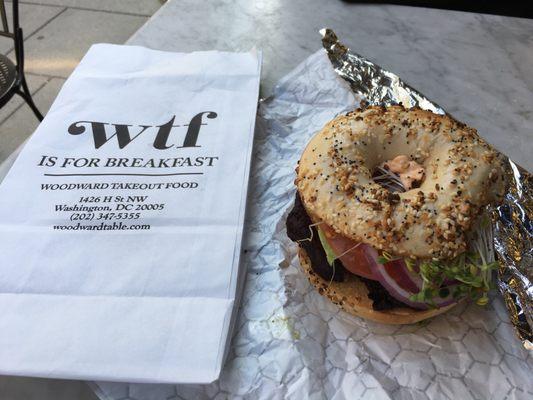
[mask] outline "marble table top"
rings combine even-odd
[[[527,169],[533,170],[533,110],[533,20],[400,6],[351,4],[336,0],[327,1],[317,0],[223,0],[215,2],[199,2],[195,0],[171,0],[163,7],[127,43],[168,51],[221,50],[247,50],[253,47],[263,50],[264,63],[261,94],[265,97],[272,93],[277,81],[299,63],[321,47],[319,29],[326,27],[333,28],[343,42],[356,52],[392,71],[461,120],[477,128],[484,137]],[[50,381],[49,388],[40,390],[33,398],[56,399],[62,390],[55,381]]]
[[[201,4],[194,0],[173,0],[160,10],[127,42],[156,49],[187,52],[197,50],[247,50],[255,46],[264,52],[262,96],[269,96],[278,80],[304,59],[322,46],[318,30],[324,27],[332,28],[346,45],[356,52],[398,75],[460,120],[474,127],[490,142],[528,170],[533,170],[533,110],[533,20],[431,9],[400,6],[352,4],[337,0],[328,1],[316,0],[245,0],[206,2]]]

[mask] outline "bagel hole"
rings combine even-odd
[[[425,171],[423,165],[416,160],[415,160],[413,156],[400,156],[384,162],[376,166],[372,170],[372,177],[374,182],[378,184],[391,192],[404,192],[419,188],[424,180],[425,178]],[[409,168],[413,164],[419,169],[418,173],[419,179],[415,179],[413,178],[409,179],[409,186],[405,186],[401,174],[391,169],[387,163],[392,162],[402,157],[409,162]]]
[[[383,165],[378,165],[373,169],[372,173],[372,177],[375,183],[376,183],[388,190],[392,192],[404,192],[406,191],[400,179],[399,175],[389,170],[390,169]]]

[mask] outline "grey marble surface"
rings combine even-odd
[[[229,0],[202,2],[194,0],[174,0],[158,11],[146,25],[127,42],[170,51],[219,50],[246,50],[254,46],[264,51],[264,61],[262,95],[266,96],[272,92],[275,82],[321,46],[318,30],[324,27],[331,27],[351,49],[395,73],[459,119],[477,128],[482,135],[499,149],[529,170],[533,170],[533,110],[533,20],[400,6],[366,5],[347,3],[337,0]]]
[[[533,170],[533,110],[533,20],[396,6],[380,6],[350,4],[337,0],[233,0],[199,2],[195,0],[171,0],[142,28],[127,42],[156,49],[178,51],[211,50],[246,50],[254,46],[264,51],[264,65],[262,85],[262,97],[272,93],[276,81],[320,47],[319,29],[326,26],[332,28],[352,50],[391,70],[460,119],[474,126],[491,142],[529,170]],[[60,391],[75,400],[82,397],[77,387],[58,381],[35,380],[28,383],[28,393],[21,393],[21,399],[57,399]],[[14,378],[0,385],[0,399],[4,400],[8,385],[16,381],[20,383],[26,378]]]

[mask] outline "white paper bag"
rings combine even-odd
[[[167,53],[134,46],[94,45],[65,84],[47,116],[26,145],[0,187],[0,374],[140,382],[206,383],[217,379],[222,365],[238,290],[242,230],[260,74],[260,56],[256,52],[244,53],[203,52],[187,54]]]

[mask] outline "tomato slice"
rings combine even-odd
[[[318,227],[324,232],[326,239],[336,255],[344,254],[339,258],[346,270],[354,274],[373,280],[377,280],[373,268],[377,262],[377,253],[371,246],[364,244],[359,244],[356,248],[357,242],[343,236],[337,233],[329,226],[325,224],[322,224]]]

